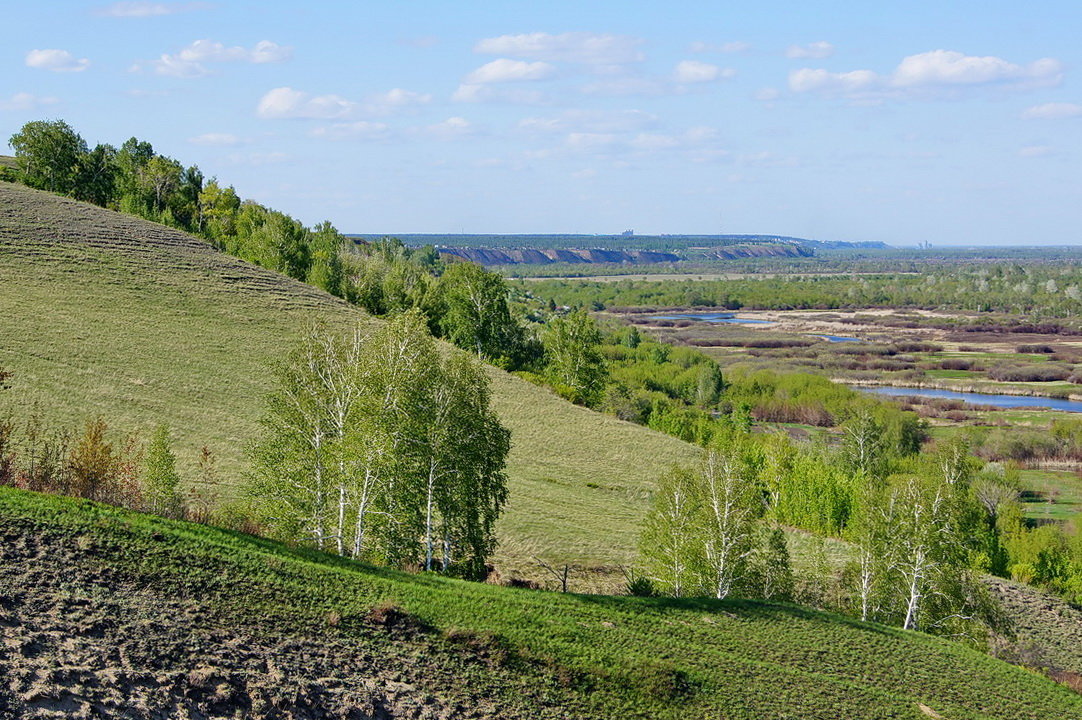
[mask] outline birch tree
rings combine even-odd
[[[333,538],[333,507],[337,483],[334,453],[337,438],[328,411],[330,391],[326,381],[331,372],[325,346],[316,329],[310,328],[299,344],[273,370],[278,388],[267,397],[267,410],[262,419],[263,435],[249,451],[253,461],[253,478],[250,491],[257,508],[266,521],[287,536],[309,539],[322,550]]]
[[[651,512],[646,517],[640,543],[640,550],[646,564],[648,574],[658,589],[679,598],[698,590],[698,572],[702,565],[703,546],[701,542],[698,521],[700,512],[695,473],[685,468],[675,467],[660,477]]]
[[[262,439],[251,450],[255,468],[251,492],[262,515],[280,534],[360,559],[400,566],[417,564],[429,569],[459,567],[466,575],[479,575],[495,545],[493,526],[507,498],[504,462],[510,446],[509,435],[490,408],[489,382],[479,363],[458,351],[444,360],[418,311],[399,314],[374,334],[343,337],[315,325],[276,370],[280,386],[269,398]]]
[[[176,458],[171,448],[169,429],[164,425],[158,425],[148,446],[142,483],[142,493],[145,507],[151,512],[168,517],[174,517],[182,514],[184,505],[179,488],[180,480],[176,470]]]
[[[747,462],[738,447],[731,446],[722,450],[711,450],[704,460],[700,470],[700,499],[704,529],[702,537],[709,587],[714,597],[722,599],[729,595],[735,582],[739,580],[745,570],[747,560],[754,547],[753,540],[754,521],[761,512],[762,506],[755,481]]]
[[[579,309],[564,317],[559,317],[552,320],[544,340],[546,361],[549,373],[556,383],[567,388],[570,400],[588,406],[595,405],[600,399],[607,377],[607,367],[599,348],[602,338],[600,331],[593,320],[585,310]]]

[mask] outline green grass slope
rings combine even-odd
[[[1049,680],[948,641],[779,604],[565,595],[468,583],[435,576],[397,573],[198,525],[170,521],[86,502],[0,488],[0,669],[0,703],[68,701],[70,708],[120,687],[130,702],[219,702],[218,716],[229,716],[230,702],[254,707],[250,695],[295,687],[295,673],[316,673],[303,697],[329,693],[345,671],[371,675],[353,680],[377,695],[398,687],[400,703],[423,691],[428,711],[410,717],[743,718],[834,718],[1082,719],[1082,698]],[[254,649],[274,646],[274,657],[238,667]],[[324,700],[334,707],[344,694]]]
[[[219,253],[200,240],[156,224],[12,184],[0,183],[0,365],[15,370],[14,385],[0,400],[23,410],[37,400],[49,420],[74,425],[100,413],[118,428],[147,435],[158,421],[172,426],[182,470],[191,478],[200,446],[207,445],[219,456],[224,483],[237,484],[244,470],[243,446],[256,434],[263,396],[269,388],[268,363],[283,352],[310,319],[320,318],[337,325],[372,325],[380,321],[314,288]],[[501,529],[503,564],[527,568],[535,555],[550,561],[602,565],[629,561],[649,487],[659,471],[674,462],[693,459],[694,448],[670,437],[571,405],[545,390],[493,368],[494,405],[514,437],[508,468],[512,494]]]

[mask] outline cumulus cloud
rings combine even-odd
[[[584,32],[571,32],[558,34],[534,33],[507,35],[480,40],[473,49],[476,53],[498,55],[514,58],[595,65],[619,65],[642,61],[645,57],[639,48],[643,41],[635,37]]]
[[[455,116],[448,118],[442,122],[431,125],[424,129],[425,134],[438,139],[445,140],[451,140],[478,134],[479,130],[474,124],[462,117]]]
[[[345,117],[356,109],[356,103],[334,94],[314,95],[288,87],[280,87],[267,92],[260,100],[256,112],[259,117],[266,119],[300,118],[315,119],[333,119]]]
[[[243,141],[237,136],[229,133],[206,133],[190,138],[187,141],[192,144],[204,146],[234,146],[242,144]]]
[[[373,113],[384,114],[398,109],[431,103],[432,95],[393,87],[390,91],[372,96],[366,104],[366,110]]]
[[[804,68],[790,73],[789,80],[789,88],[795,92],[818,92],[852,94],[871,89],[882,85],[882,78],[874,72],[867,70],[860,70],[848,72],[836,73],[821,69],[812,69]]]
[[[113,3],[97,10],[96,14],[103,16],[125,18],[136,18],[157,17],[204,9],[210,7],[209,3],[199,2],[175,3],[154,2],[139,0],[132,0]]]
[[[555,66],[545,62],[530,62],[501,58],[488,63],[469,73],[464,80],[464,84],[482,84],[507,82],[543,80],[551,77],[555,71]]]
[[[994,56],[968,56],[956,51],[937,50],[930,52],[906,57],[895,71],[891,80],[892,84],[899,87],[908,87],[934,85],[965,85],[1013,81],[1025,84],[1042,84],[1059,82],[1062,76],[1063,68],[1059,61],[1048,58],[1038,60],[1026,66],[1020,66]]]
[[[1039,105],[1033,106],[1025,110],[1022,114],[1023,119],[1044,119],[1053,120],[1073,118],[1082,116],[1082,105],[1074,103],[1058,102],[1052,102]]]
[[[78,59],[66,50],[56,49],[34,49],[27,53],[25,60],[26,66],[56,72],[80,72],[84,70],[90,65],[90,61],[85,58]]]
[[[13,94],[9,99],[0,99],[0,110],[5,111],[33,111],[57,103],[58,99],[54,97],[44,96],[37,96],[30,93],[21,92]]]
[[[190,78],[204,76],[211,73],[207,66],[211,63],[244,62],[259,64],[285,62],[292,58],[293,51],[291,47],[283,46],[268,40],[260,41],[250,49],[238,46],[228,47],[221,43],[207,39],[201,39],[194,42],[174,54],[164,54],[158,59],[152,62],[151,66],[157,74],[169,76]],[[132,69],[137,71],[143,68],[141,64],[136,64]]]
[[[890,75],[882,75],[870,70],[858,70],[838,73],[820,69],[802,68],[789,74],[789,88],[797,93],[814,92],[837,95],[873,97],[939,95],[954,92],[960,89],[990,86],[1019,90],[1058,84],[1062,80],[1063,66],[1059,61],[1048,58],[1038,60],[1027,65],[1018,65],[994,56],[968,56],[956,51],[937,50],[905,57]]]
[[[312,136],[335,140],[384,140],[390,136],[390,127],[384,123],[365,121],[358,121],[350,123],[338,123],[330,126],[317,128],[312,131]]]
[[[675,68],[673,74],[674,81],[681,84],[690,84],[712,82],[735,77],[736,71],[730,68],[723,68],[713,64],[692,60],[686,60],[678,63]]]
[[[790,45],[786,51],[786,56],[795,59],[822,59],[830,57],[834,54],[835,50],[834,46],[830,43],[825,41],[820,41],[802,45]]]

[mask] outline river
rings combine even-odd
[[[1043,408],[1071,412],[1082,412],[1082,401],[1060,399],[1044,397],[1007,395],[955,391],[929,388],[913,388],[890,386],[859,386],[854,388],[867,393],[892,396],[914,396],[962,400],[973,404],[1007,408],[1018,408],[1022,407]]]

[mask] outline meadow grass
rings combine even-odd
[[[520,676],[555,685],[557,699],[575,706],[574,717],[649,718],[922,718],[922,705],[951,720],[1082,718],[1082,698],[1044,678],[951,641],[779,603],[588,596],[507,588],[377,568],[220,529],[174,521],[81,501],[0,488],[0,530],[8,538],[30,537],[79,549],[66,572],[75,593],[83,570],[165,597],[195,597],[217,615],[281,631],[333,636],[347,642],[379,642],[370,626],[356,620],[389,603],[411,617],[433,643],[465,638],[494,650],[491,662],[511,664]],[[482,666],[461,679],[478,689],[496,681]],[[342,619],[329,628],[327,617]]]
[[[21,419],[37,404],[48,421],[74,428],[100,414],[119,432],[136,432],[146,439],[158,422],[170,425],[182,475],[189,486],[194,484],[200,447],[208,446],[219,458],[220,484],[200,489],[225,501],[237,496],[247,468],[244,449],[257,435],[263,400],[271,385],[270,368],[310,322],[321,320],[336,328],[376,328],[381,321],[314,288],[219,253],[201,241],[159,225],[15,185],[0,183],[0,365],[13,370],[12,389],[0,394],[0,402]],[[634,556],[638,528],[656,477],[672,463],[694,461],[696,449],[671,437],[570,404],[546,390],[491,367],[495,409],[511,431],[513,447],[508,462],[510,500],[499,527],[501,564],[513,570],[537,570],[534,555],[548,562],[596,566],[627,564]]]

